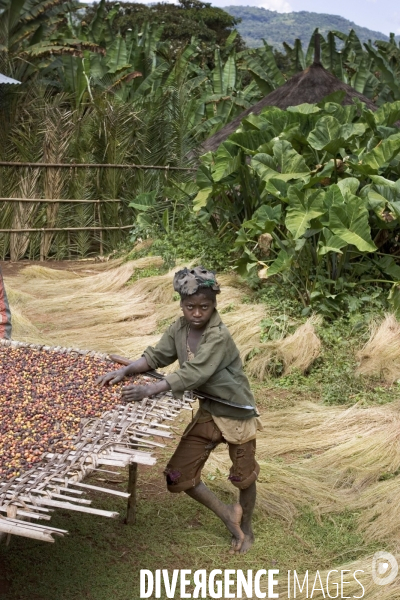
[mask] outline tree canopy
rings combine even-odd
[[[119,33],[124,36],[128,31],[137,28],[141,29],[146,22],[151,22],[152,26],[159,25],[163,28],[161,40],[168,41],[178,47],[190,42],[194,36],[201,44],[224,45],[231,32],[240,21],[240,20],[221,9],[201,0],[180,0],[179,4],[158,3],[150,5],[131,2],[126,2],[122,4],[112,1],[105,2],[107,14],[115,13],[112,23],[112,28],[115,33]],[[96,14],[98,2],[86,8],[83,14],[83,23],[90,23]],[[244,44],[241,38],[237,35],[236,42],[236,50],[243,49]]]

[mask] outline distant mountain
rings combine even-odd
[[[262,39],[265,39],[267,43],[281,50],[283,40],[292,45],[296,38],[300,38],[304,47],[309,41],[313,31],[318,27],[321,34],[323,35],[332,30],[337,30],[347,34],[353,28],[362,42],[379,39],[389,41],[388,35],[362,27],[340,16],[305,11],[285,13],[280,13],[262,8],[247,6],[228,6],[223,9],[235,17],[243,19],[237,28],[249,47],[257,47],[262,45]]]

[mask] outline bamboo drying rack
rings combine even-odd
[[[113,518],[119,515],[115,512],[93,508],[90,500],[82,498],[85,491],[97,491],[128,499],[126,523],[134,523],[136,514],[136,481],[138,464],[154,465],[156,461],[152,454],[155,449],[165,445],[150,438],[154,435],[160,437],[172,437],[165,422],[174,420],[182,409],[191,409],[192,397],[186,394],[182,400],[173,398],[172,394],[167,392],[134,404],[119,405],[114,409],[106,412],[98,418],[88,419],[82,423],[80,432],[72,441],[73,449],[61,454],[46,453],[40,462],[19,476],[7,481],[0,481],[0,536],[17,535],[54,543],[54,536],[64,536],[68,531],[39,523],[51,520],[50,511],[59,508]],[[120,468],[129,466],[129,480],[127,492],[87,484],[82,481],[93,472],[110,466]],[[108,355],[86,350],[30,344],[12,340],[0,339],[0,346],[14,348],[29,348],[41,351],[75,355],[85,355],[108,362],[112,362]]]

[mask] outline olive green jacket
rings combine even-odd
[[[155,347],[148,347],[143,354],[151,368],[156,369],[171,364],[178,358],[180,368],[166,377],[174,396],[181,398],[185,390],[191,390],[195,389],[218,398],[220,401],[206,400],[202,401],[202,408],[209,411],[213,416],[223,416],[238,419],[247,419],[258,415],[255,406],[255,401],[242,365],[239,352],[227,328],[222,322],[217,310],[215,310],[202,336],[194,357],[189,363],[187,353],[187,346],[188,324],[184,317],[180,317],[168,329]]]

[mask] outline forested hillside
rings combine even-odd
[[[236,18],[242,20],[237,28],[248,46],[255,47],[261,46],[264,38],[270,45],[281,48],[283,40],[292,45],[296,38],[300,38],[303,44],[308,42],[315,28],[319,29],[324,36],[328,31],[337,30],[347,34],[353,28],[362,42],[366,42],[370,39],[388,40],[388,32],[382,33],[359,26],[341,16],[303,11],[299,12],[280,13],[262,8],[247,6],[228,6],[223,8]]]

